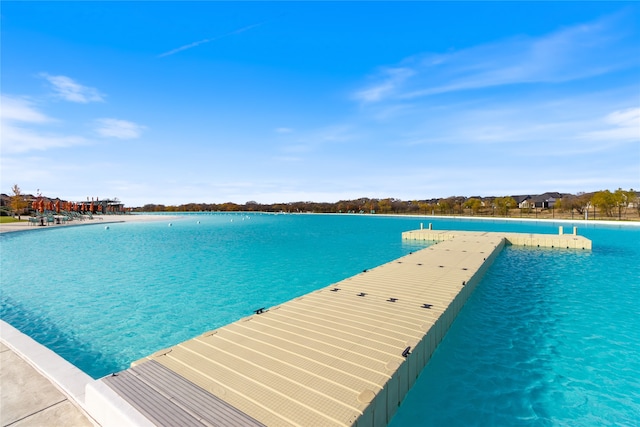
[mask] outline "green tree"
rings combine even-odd
[[[407,212],[410,213],[419,213],[420,209],[420,203],[416,200],[412,200],[414,201],[409,202],[407,206]]]
[[[454,204],[453,205],[453,200],[450,196],[450,198],[442,199],[438,201],[438,205],[440,209],[440,213],[443,214],[448,213],[452,211]]]
[[[616,196],[608,190],[602,190],[597,192],[592,196],[591,201],[592,205],[596,206],[600,210],[601,214],[604,213],[608,217],[613,216],[613,208],[617,206]]]
[[[12,188],[13,195],[11,197],[11,206],[14,212],[14,214],[20,216],[28,205],[28,203],[25,199],[25,197],[22,193],[20,187],[15,183]]]
[[[505,197],[499,197],[494,200],[495,205],[498,210],[498,213],[505,216],[508,216],[509,210],[515,208],[517,205],[516,201],[511,197],[507,196]]]
[[[383,199],[378,202],[378,207],[381,213],[388,213],[391,211],[392,207],[392,203],[390,199]]]
[[[627,191],[622,190],[622,188],[618,188],[613,194],[613,198],[618,214],[618,219],[621,219],[622,211],[626,213],[626,209],[629,203],[628,199],[629,195]]]
[[[640,216],[640,193],[638,193],[631,188],[628,193],[628,197],[629,203],[634,205],[639,216]]]
[[[145,212],[151,212],[156,211],[156,206],[158,205],[152,204],[145,204],[145,205],[139,208],[138,207],[138,211]]]
[[[419,210],[425,215],[429,212],[432,208],[430,204],[426,202],[422,202],[418,203]]]
[[[377,211],[378,207],[378,203],[376,200],[372,199],[369,202],[368,206],[369,210],[370,213],[374,213]]]
[[[568,196],[567,200],[571,209],[575,209],[578,214],[583,215],[589,206],[591,201],[591,196],[583,192],[579,192],[576,196]]]
[[[245,203],[245,210],[250,211],[258,211],[260,210],[260,206],[259,205],[257,202],[252,200]]]
[[[464,202],[463,207],[471,210],[473,214],[477,214],[481,208],[482,207],[482,203],[479,199],[473,198],[469,198]]]
[[[638,205],[638,196],[632,188],[627,191],[618,188],[614,193],[616,200],[618,208],[618,214],[621,219],[621,212],[624,212],[626,214],[628,208],[634,205],[638,208],[638,212],[640,213],[640,208]]]

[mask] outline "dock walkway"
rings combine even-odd
[[[386,426],[484,273],[505,244],[590,249],[591,241],[579,236],[518,235],[514,233],[448,232],[419,230],[402,234],[405,239],[435,241],[439,243],[275,307],[259,310],[253,315],[137,361],[128,370],[100,381],[143,414],[155,425],[350,426]],[[111,403],[101,398],[100,390],[87,388],[87,406],[104,409]],[[109,426],[108,420],[99,420],[104,427]]]

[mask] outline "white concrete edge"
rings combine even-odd
[[[24,360],[38,372],[50,381],[74,404],[81,409],[90,420],[96,425],[104,427],[117,426],[154,426],[151,422],[101,381],[96,380],[54,352],[4,321],[0,319],[0,341]]]
[[[37,342],[30,337],[16,329],[4,321],[0,320],[0,338],[4,344],[20,356],[32,366],[40,373],[52,382],[69,397],[82,406],[84,401],[85,389],[87,384],[95,380],[72,364],[67,361],[51,350]]]
[[[380,213],[372,214],[366,213],[362,214],[358,213],[338,213],[290,212],[283,213],[277,212],[255,211],[232,211],[226,212],[222,211],[204,212],[199,211],[195,212],[187,211],[179,212],[164,213],[160,212],[154,213],[147,212],[141,213],[131,213],[131,215],[145,215],[152,216],[156,215],[160,217],[173,215],[183,217],[212,214],[243,214],[288,215],[303,215],[352,216],[389,217],[425,219],[432,218],[436,219],[455,220],[488,221],[498,222],[502,221],[511,222],[513,221],[545,223],[568,223],[576,225],[603,225],[627,227],[640,227],[640,218],[637,220],[619,220],[615,219],[605,220],[586,220],[582,218],[567,219],[565,218],[531,218],[488,216],[450,215],[410,214],[384,214]]]
[[[100,381],[96,381],[86,386],[86,404],[88,411],[95,419],[99,421],[102,427],[122,427],[126,426],[137,427],[153,427],[154,425],[151,421],[126,401],[112,389],[104,383]]]
[[[640,227],[640,220],[627,220],[623,221],[615,220],[595,220],[573,219],[556,219],[552,218],[544,219],[529,218],[509,217],[464,216],[425,215],[421,214],[412,215],[390,214],[375,214],[381,217],[388,216],[392,217],[407,218],[426,219],[459,220],[500,222],[529,222],[554,225],[563,224],[572,224],[578,227],[582,226],[597,225],[604,225],[614,227]]]

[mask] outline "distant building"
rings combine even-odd
[[[560,200],[563,196],[563,194],[556,192],[549,192],[539,195],[517,195],[511,196],[516,202],[519,208],[524,209],[534,208],[549,209],[553,208],[558,200]]]
[[[532,198],[532,196],[528,195],[514,195],[516,196],[511,196],[516,202],[519,208],[523,209],[527,209],[533,207]]]
[[[546,209],[550,209],[554,207],[556,202],[562,198],[562,194],[555,192],[548,192],[541,195],[531,197],[534,204],[534,207],[539,208]]]

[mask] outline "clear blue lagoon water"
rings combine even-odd
[[[251,314],[254,309],[272,306],[317,289],[425,246],[401,241],[401,233],[431,222],[436,229],[446,229],[556,233],[561,223],[340,215],[197,214],[147,223],[126,223],[43,229],[0,235],[0,317],[96,378],[127,368],[132,361]],[[589,426],[612,425],[639,425],[640,415],[640,228],[576,223],[580,233],[593,240],[593,251],[506,247],[481,281],[392,420],[390,426],[546,425]]]

